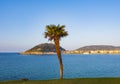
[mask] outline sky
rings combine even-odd
[[[0,52],[22,52],[35,46],[42,43],[46,43],[50,41],[47,41],[49,40],[44,38],[45,26],[51,24],[53,24],[58,25],[56,24],[64,25],[67,27],[65,28],[69,35],[66,37],[61,39],[60,44],[62,47],[68,50],[73,50],[84,46],[93,45],[107,45],[120,46],[120,0],[0,0]]]

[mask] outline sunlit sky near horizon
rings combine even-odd
[[[66,32],[67,30],[69,34],[70,35],[60,40],[62,41],[60,41],[62,47],[69,50],[77,49],[77,48],[89,45],[109,45],[120,46],[120,0],[0,0],[0,52],[21,52],[32,47],[41,43],[45,43],[49,41],[48,40],[44,38],[44,36],[45,26],[51,24],[56,24],[66,25]]]

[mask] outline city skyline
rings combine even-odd
[[[120,46],[120,37],[119,39],[120,29],[120,1],[118,0],[0,0],[0,52],[21,52],[33,47],[36,45],[49,42],[48,40],[44,38],[45,26],[51,24],[55,24],[66,25],[66,31],[68,31],[68,36],[62,39],[61,39],[60,43],[62,47],[68,50],[73,50],[83,46],[92,45],[107,45]]]

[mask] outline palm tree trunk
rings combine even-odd
[[[56,51],[57,53],[60,66],[60,79],[63,79],[63,67],[61,54],[60,48],[59,39],[58,37],[55,37],[54,40]]]

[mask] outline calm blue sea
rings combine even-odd
[[[27,78],[31,80],[43,80],[54,79],[58,79],[59,77],[59,65],[58,60],[56,55],[22,55],[15,53],[0,53],[0,81],[7,80],[18,80],[23,78]],[[70,54],[65,54],[67,55],[62,55],[64,67],[64,78],[88,78],[105,77],[120,77],[120,55],[88,55]]]

